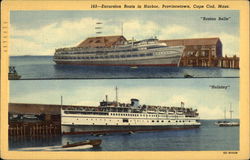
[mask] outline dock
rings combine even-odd
[[[9,125],[9,136],[32,136],[49,135],[60,135],[61,133],[61,129],[60,124],[57,124],[50,121],[51,122],[10,122]]]
[[[61,126],[60,105],[35,104],[15,103],[9,103],[9,123],[8,121],[9,127],[9,136],[32,136],[51,135],[60,135],[61,133]]]

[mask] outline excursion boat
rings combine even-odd
[[[62,48],[56,49],[53,59],[56,64],[86,65],[99,65],[103,66],[107,65],[116,66],[129,66],[133,67],[144,66],[178,66],[182,55],[183,54],[184,46],[169,46],[165,43],[159,42],[158,39],[154,38],[137,41],[128,41],[122,36],[124,40],[118,44],[115,44],[111,46],[93,47],[84,47],[80,46],[67,48]],[[104,38],[102,37],[94,37],[97,38]]]
[[[182,102],[180,107],[168,106],[139,105],[139,100],[134,98],[131,99],[131,103],[122,103],[118,102],[117,95],[115,101],[109,101],[107,95],[105,100],[101,101],[99,106],[65,106],[65,105],[61,107],[61,126],[62,134],[104,134],[112,132],[126,132],[128,133],[142,131],[155,131],[175,129],[184,129],[199,128],[201,124],[199,121],[199,114],[197,109],[188,108],[184,107],[184,103]],[[117,94],[117,87],[116,89],[116,96]]]

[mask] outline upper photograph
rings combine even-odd
[[[95,79],[144,78],[212,78],[239,77],[240,55],[239,11],[235,10],[209,10],[205,11],[189,10],[128,10],[101,10],[69,11],[10,11],[10,41],[9,64],[9,80],[46,79]]]

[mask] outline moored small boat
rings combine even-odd
[[[9,70],[8,77],[9,80],[19,80],[21,77],[21,75],[18,75],[17,70],[16,72],[15,66],[9,66]]]
[[[103,142],[102,141],[101,139],[96,139],[92,140],[87,140],[79,142],[69,144],[68,142],[67,144],[62,146],[62,148],[76,147],[79,146],[88,145],[92,145],[94,147],[101,146],[99,145]]]
[[[225,121],[224,121],[217,124],[221,127],[226,127],[229,126],[227,127],[235,126],[239,126],[240,125],[239,122]]]
[[[229,112],[231,113],[230,116],[230,120],[226,120],[226,110],[225,108],[224,113],[224,118],[225,120],[223,121],[219,121],[215,122],[215,125],[218,125],[220,127],[227,127],[240,126],[240,124],[241,123],[232,121],[232,112],[233,112],[231,108],[231,104],[230,103],[230,108]]]

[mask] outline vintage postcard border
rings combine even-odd
[[[209,4],[226,4],[231,7],[223,10],[240,10],[240,58],[241,56],[240,65],[240,120],[241,124],[240,129],[240,150],[235,154],[231,154],[228,150],[226,155],[223,151],[216,151],[182,152],[177,151],[173,152],[24,152],[8,151],[8,110],[9,88],[9,82],[7,79],[8,68],[9,64],[8,57],[9,39],[9,12],[12,10],[83,10],[96,10],[89,7],[96,1],[3,1],[2,4],[1,25],[2,29],[1,40],[1,111],[1,157],[5,159],[31,159],[35,158],[44,159],[80,159],[146,159],[191,159],[244,159],[249,158],[249,88],[249,21],[248,23],[249,15],[249,3],[246,1],[175,1],[97,1],[95,3],[110,4],[153,4],[166,4],[190,4],[191,6],[194,4],[200,4],[204,5]],[[215,10],[209,8],[205,8],[205,10]],[[192,8],[192,10],[198,10],[200,9]]]

